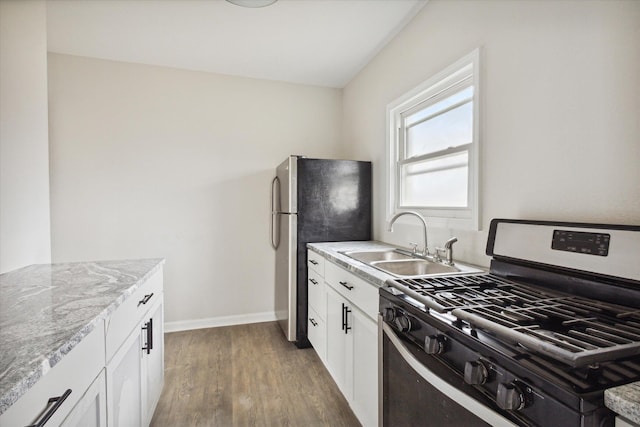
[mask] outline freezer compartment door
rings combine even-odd
[[[278,227],[280,232],[280,244],[276,250],[275,283],[275,307],[276,317],[288,340],[291,341],[296,341],[296,303],[297,298],[296,285],[296,277],[297,264],[296,260],[297,234],[297,215],[293,214],[277,214]]]

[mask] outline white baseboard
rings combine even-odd
[[[164,327],[164,333],[207,328],[225,326],[276,321],[275,312],[265,312],[263,313],[255,313],[239,315],[218,317],[169,322],[165,322]]]

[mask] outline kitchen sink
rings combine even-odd
[[[346,255],[361,262],[366,263],[370,263],[378,261],[403,260],[410,260],[414,259],[412,256],[402,253],[394,249],[389,250],[367,251],[356,251],[342,252]]]
[[[410,259],[412,260],[394,261],[380,261],[370,263],[372,266],[389,273],[399,276],[417,276],[448,273],[456,273],[460,271],[458,268],[440,263],[421,259]]]
[[[415,277],[435,275],[470,274],[483,272],[482,269],[458,263],[451,265],[432,259],[398,249],[389,249],[385,250],[361,251],[345,251],[341,253],[349,257],[394,276],[399,277]]]

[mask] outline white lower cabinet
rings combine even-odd
[[[138,427],[142,425],[142,386],[141,382],[142,372],[141,334],[139,330],[135,330],[115,355],[107,366],[108,423],[109,427],[121,427],[134,426]]]
[[[378,366],[377,309],[378,287],[363,280],[325,258],[324,260],[324,278],[321,282],[322,290],[311,290],[315,283],[310,283],[310,299],[313,293],[323,295],[322,306],[326,308],[323,325],[325,329],[323,339],[312,337],[315,333],[323,333],[313,329],[313,322],[309,327],[309,338],[339,388],[347,400],[358,419],[364,427],[373,427],[378,425]],[[314,298],[309,307],[310,319],[317,314],[318,298]],[[309,276],[320,282],[319,278],[310,272]],[[316,260],[319,254],[314,253]]]
[[[352,409],[360,421],[364,426],[378,426],[378,352],[377,323],[356,309],[353,314],[353,386]]]
[[[104,427],[107,425],[106,402],[106,393],[105,370],[103,369],[87,390],[84,395],[64,421],[61,427]]]
[[[104,359],[105,346],[104,329],[97,327],[86,336],[46,374],[0,416],[0,427],[20,427],[36,425],[47,419],[46,426],[58,426],[63,424],[68,417],[75,413],[85,412],[85,406],[94,398],[88,394],[96,395],[101,393],[104,397],[104,390],[94,390],[91,394],[88,390],[96,384],[95,379],[104,374]],[[71,418],[69,423],[64,425],[83,425],[73,423]],[[96,425],[105,426],[104,422]],[[101,384],[104,389],[104,381]],[[100,421],[99,417],[96,422]]]
[[[161,393],[164,381],[163,272],[159,270],[150,277],[112,313],[86,336],[19,399],[0,415],[0,427],[19,427],[37,425],[73,427],[141,427],[149,425]]]
[[[636,427],[639,425],[634,423],[633,423],[619,416],[618,415],[615,419],[615,427]]]
[[[107,366],[107,387],[108,427],[137,427],[149,425],[162,389],[164,376],[163,355],[163,303],[161,293],[157,300],[140,323],[133,330],[123,344],[116,352]]]
[[[322,361],[326,364],[326,311],[327,307],[325,286],[324,279],[324,258],[317,254],[310,251],[308,253],[308,281],[307,285],[308,293],[308,305],[307,332],[308,338],[313,347]]]
[[[150,309],[149,315],[150,323],[146,325],[151,328],[151,344],[147,343],[146,347],[151,347],[143,349],[143,396],[145,396],[143,416],[145,426],[150,424],[156,406],[160,398],[164,382],[164,339],[163,326],[164,322],[163,313],[163,301],[159,301],[155,306]]]
[[[327,291],[327,345],[326,362],[327,368],[347,400],[351,400],[353,387],[353,345],[352,316],[354,308],[351,303],[328,286]]]

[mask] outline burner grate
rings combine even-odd
[[[511,282],[491,274],[478,275],[411,279],[393,281],[389,283],[437,312],[449,312],[458,319],[467,322],[470,326],[484,330],[509,341],[574,366],[581,366],[640,354],[640,312],[635,309],[561,293],[528,285]]]

